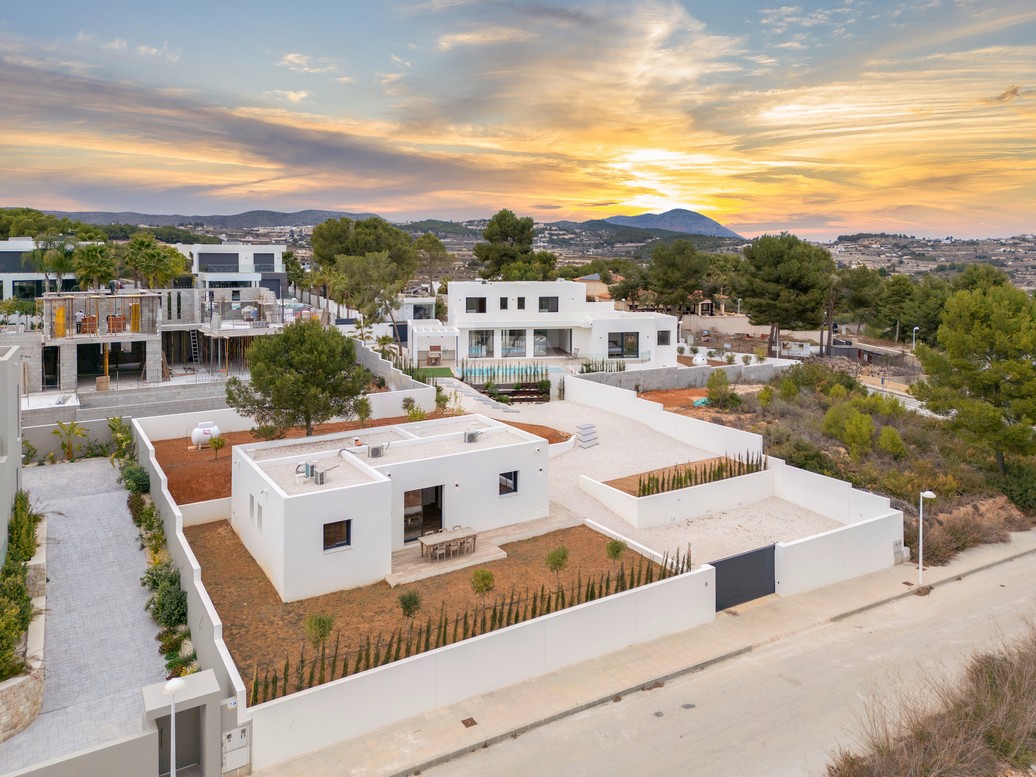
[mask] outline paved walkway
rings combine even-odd
[[[125,503],[126,491],[116,482],[117,472],[106,459],[91,459],[75,463],[23,469],[23,485],[48,517],[48,574],[45,643],[45,687],[42,713],[28,728],[0,746],[0,775],[144,730],[141,686],[165,680],[164,662],[154,638],[158,628],[143,609],[149,594],[138,582],[147,565]]]
[[[722,613],[710,624],[595,659],[544,676],[403,720],[396,724],[255,773],[256,777],[339,777],[345,775],[409,775],[483,747],[670,678],[698,670],[809,629],[912,594],[912,584],[916,582],[916,566],[903,565],[787,599],[772,596],[738,608],[736,613]],[[936,587],[931,596],[951,596],[956,581],[978,570],[1036,552],[1036,532],[1014,534],[1010,543],[980,547],[964,553],[948,566],[926,568],[925,583]],[[467,729],[460,721],[472,717],[477,724]]]

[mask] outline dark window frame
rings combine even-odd
[[[486,304],[486,297],[467,297],[465,300],[465,313],[486,313],[487,309]]]
[[[352,531],[351,530],[352,519],[345,519],[323,524],[323,551],[335,550],[346,547],[351,547],[352,543],[351,538]]]
[[[519,470],[504,472],[499,474],[498,479],[499,495],[501,496],[514,494],[518,493],[519,485]]]

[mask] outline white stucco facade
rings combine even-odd
[[[615,310],[613,303],[588,301],[584,284],[566,280],[540,282],[532,281],[452,282],[448,290],[449,325],[459,331],[458,359],[534,359],[556,357],[570,357],[598,359],[624,359],[631,363],[652,367],[674,366],[676,362],[677,318],[665,314]]]
[[[221,244],[178,244],[174,247],[191,261],[191,272],[196,276],[198,288],[213,288],[227,286],[255,287],[272,278],[284,274],[283,254],[286,250],[285,244],[258,244],[225,243]],[[285,289],[278,287],[276,296],[280,297]]]
[[[378,582],[392,572],[392,553],[407,546],[428,528],[462,525],[480,531],[547,516],[549,509],[548,476],[548,443],[541,438],[482,416],[465,416],[311,438],[233,447],[231,525],[285,602]],[[324,478],[304,476],[307,462]]]
[[[21,360],[19,346],[8,347],[0,346],[0,563],[5,558],[8,536],[8,527],[14,495],[20,486],[21,444],[21,433],[19,412]]]

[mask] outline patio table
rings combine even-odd
[[[427,555],[433,559],[435,548],[441,545],[445,545],[455,541],[463,541],[469,539],[473,539],[473,546],[477,539],[477,533],[472,527],[463,527],[461,528],[422,536],[418,538],[421,548],[422,556]]]

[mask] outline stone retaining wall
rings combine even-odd
[[[26,728],[40,713],[43,701],[45,668],[44,660],[45,598],[46,564],[46,518],[37,529],[39,545],[36,553],[29,563],[29,588],[36,614],[30,624],[26,638],[26,659],[28,672],[0,683],[0,742],[6,741]],[[42,589],[42,593],[36,594],[37,589]]]

